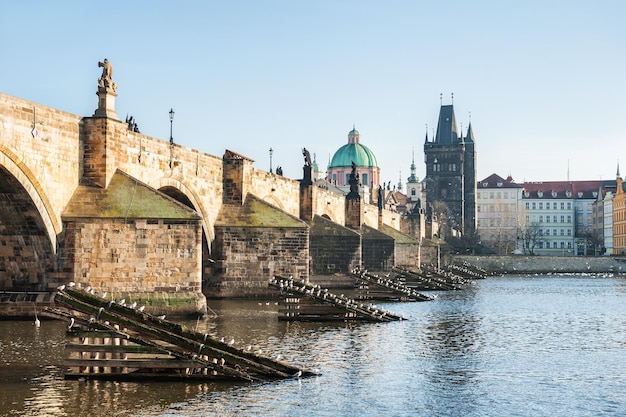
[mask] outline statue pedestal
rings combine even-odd
[[[115,97],[118,95],[110,89],[104,88],[98,88],[97,94],[99,99],[98,102],[98,107],[94,113],[93,117],[102,117],[111,118],[119,120],[118,116],[115,110]]]

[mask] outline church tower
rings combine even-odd
[[[425,190],[428,213],[441,212],[441,204],[447,206],[447,219],[437,219],[446,225],[452,234],[469,239],[474,238],[476,231],[476,158],[474,134],[470,123],[465,137],[457,129],[453,105],[442,105],[440,111],[436,135],[431,142],[426,135],[424,147],[426,169]]]

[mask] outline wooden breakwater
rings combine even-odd
[[[296,282],[291,278],[286,278],[276,275],[268,284],[280,290],[283,298],[280,303],[282,307],[279,311],[281,320],[296,321],[349,321],[358,320],[384,322],[404,320],[404,317],[395,314],[368,303],[348,297],[343,294],[336,295],[328,290],[319,286],[304,282]]]
[[[423,271],[416,271],[395,267],[391,270],[395,273],[394,279],[404,283],[407,287],[419,289],[423,291],[438,291],[459,290],[463,288],[463,285],[457,282],[454,282],[441,275],[437,275]]]
[[[83,378],[117,380],[187,380],[191,379],[214,380],[259,381],[312,376],[316,373],[296,367],[234,347],[230,344],[215,339],[209,335],[191,331],[178,324],[144,312],[142,308],[135,305],[128,305],[123,301],[108,301],[87,291],[71,288],[60,288],[55,297],[55,303],[64,309],[48,308],[43,312],[50,317],[68,321],[68,334],[72,341],[66,345],[67,357],[65,363],[67,370],[64,376],[69,379]]]
[[[432,301],[434,297],[420,293],[413,288],[409,287],[400,281],[389,276],[381,276],[367,272],[367,270],[363,271],[356,269],[351,272],[357,280],[357,285],[361,299],[377,300],[382,301]]]
[[[622,275],[626,274],[626,256],[570,256],[565,251],[564,256],[541,256],[519,255],[455,255],[452,259],[454,263],[467,262],[480,267],[492,275],[507,274],[544,274],[567,273],[604,274]]]

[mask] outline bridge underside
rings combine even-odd
[[[55,264],[55,254],[40,214],[27,192],[14,176],[9,173],[5,168],[0,167],[0,290],[41,290],[46,289],[49,274],[54,272]]]

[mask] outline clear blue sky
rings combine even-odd
[[[114,67],[113,80],[118,86],[116,109],[121,119],[133,114],[143,134],[169,140],[169,109],[174,108],[173,134],[175,142],[221,157],[227,148],[254,159],[256,167],[269,170],[269,147],[273,148],[273,167],[282,166],[286,177],[301,178],[303,161],[300,149],[307,147],[323,168],[355,124],[362,142],[375,153],[385,181],[407,180],[413,149],[419,178],[424,177],[423,148],[425,132],[435,130],[440,103],[450,104],[453,92],[457,122],[466,129],[470,116],[477,143],[479,180],[495,172],[504,177],[511,174],[517,182],[568,179],[579,180],[614,179],[619,158],[626,173],[626,1],[450,1],[388,0],[68,1],[0,1],[0,91],[82,116],[91,116],[97,107],[98,62],[107,57]]]

